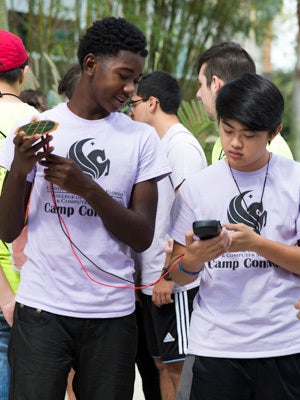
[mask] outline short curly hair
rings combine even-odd
[[[80,40],[80,41],[77,53],[78,59],[81,66],[83,65],[83,60],[87,54],[91,53],[97,56],[103,56],[108,55],[117,56],[120,50],[124,50],[139,54],[145,58],[148,54],[148,50],[146,49],[147,43],[144,34],[134,25],[123,18],[108,17],[101,20],[95,21],[87,30]]]

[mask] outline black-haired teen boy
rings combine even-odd
[[[176,193],[186,178],[194,173],[207,166],[205,155],[203,150],[196,138],[179,122],[177,115],[181,100],[181,90],[175,78],[163,71],[155,71],[141,78],[136,93],[132,98],[131,116],[135,121],[146,122],[155,128],[163,146],[171,168],[172,173],[158,183],[158,203],[154,238],[151,247],[137,256],[141,271],[141,280],[143,284],[157,280],[161,273],[162,267],[166,261],[165,247],[170,237],[168,233],[170,212]],[[194,297],[198,290],[198,282],[196,281],[186,286],[180,286],[169,280],[162,279],[152,287],[142,289],[141,297],[143,306],[142,308],[148,347],[158,369],[160,378],[161,395],[163,400],[175,399],[176,393],[187,348],[190,316]]]
[[[291,305],[300,289],[300,249],[297,244],[300,237],[299,195],[300,191],[300,164],[281,156],[268,152],[266,145],[280,131],[284,104],[283,98],[277,87],[265,78],[254,74],[249,74],[228,83],[221,89],[217,98],[216,105],[221,141],[226,157],[184,182],[175,201],[171,234],[175,241],[173,256],[185,255],[172,273],[172,278],[181,285],[191,282],[200,274],[199,292],[195,299],[191,322],[189,342],[189,353],[195,355],[192,386],[190,400],[229,400],[235,399],[259,400],[295,400],[300,398],[300,340],[298,323]],[[197,240],[191,230],[194,220],[220,219],[223,226],[220,236],[207,240]]]
[[[216,100],[218,93],[223,85],[229,81],[240,77],[248,73],[256,73],[256,67],[254,61],[248,52],[237,43],[229,41],[230,42],[221,42],[214,44],[199,56],[197,67],[199,86],[197,93],[197,97],[202,103],[210,119],[217,122],[216,104]],[[189,356],[185,361],[176,400],[185,400],[190,386],[189,381],[190,373],[191,357]],[[293,159],[293,156],[288,145],[279,132],[267,147],[269,151]],[[225,156],[219,136],[214,145],[212,152],[212,164]]]
[[[70,367],[75,369],[73,385],[76,398],[87,400],[131,400],[133,395],[137,338],[135,315],[135,295],[133,287],[134,264],[129,250],[143,251],[152,243],[157,199],[156,181],[170,171],[160,149],[159,141],[153,128],[131,120],[127,115],[118,112],[134,91],[136,82],[140,79],[147,54],[145,37],[136,27],[124,19],[110,17],[94,22],[81,39],[78,50],[78,59],[82,69],[80,80],[70,101],[41,114],[40,119],[56,121],[59,125],[49,136],[43,139],[38,135],[25,139],[22,133],[10,137],[1,155],[1,164],[9,170],[0,201],[0,238],[7,241],[13,240],[22,229],[29,193],[31,189],[28,223],[27,261],[22,268],[22,278],[17,297],[9,353],[9,358],[12,369],[11,399],[20,400],[24,398],[50,400],[64,398]]]

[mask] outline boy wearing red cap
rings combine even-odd
[[[0,32],[0,72],[4,72],[13,70],[19,68],[24,68],[28,63],[29,57],[22,41],[19,37],[15,35],[8,31],[2,30]]]
[[[37,114],[36,109],[26,103],[23,103],[19,96],[24,79],[28,69],[28,63],[29,57],[22,41],[19,37],[7,31],[0,30],[0,137],[0,148],[6,136],[19,118],[26,115],[32,115]],[[8,245],[0,240],[0,372],[0,400],[8,400],[9,376],[9,367],[7,357],[7,353],[8,341],[13,318],[13,312],[15,304],[15,295],[19,281],[19,272],[15,269],[11,260],[11,254]],[[0,168],[0,185],[1,187],[5,174],[4,169]]]

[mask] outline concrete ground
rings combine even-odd
[[[142,383],[141,378],[137,369],[136,367],[136,373],[135,386],[133,400],[145,400],[145,398],[143,394],[142,387]]]

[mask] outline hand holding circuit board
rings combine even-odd
[[[57,129],[59,123],[49,120],[32,120],[31,122],[16,128],[14,141],[15,147],[15,154],[14,163],[17,168],[24,173],[30,173],[36,162],[40,162],[44,158],[51,154],[54,148],[49,146],[50,141],[54,138],[49,134]]]

